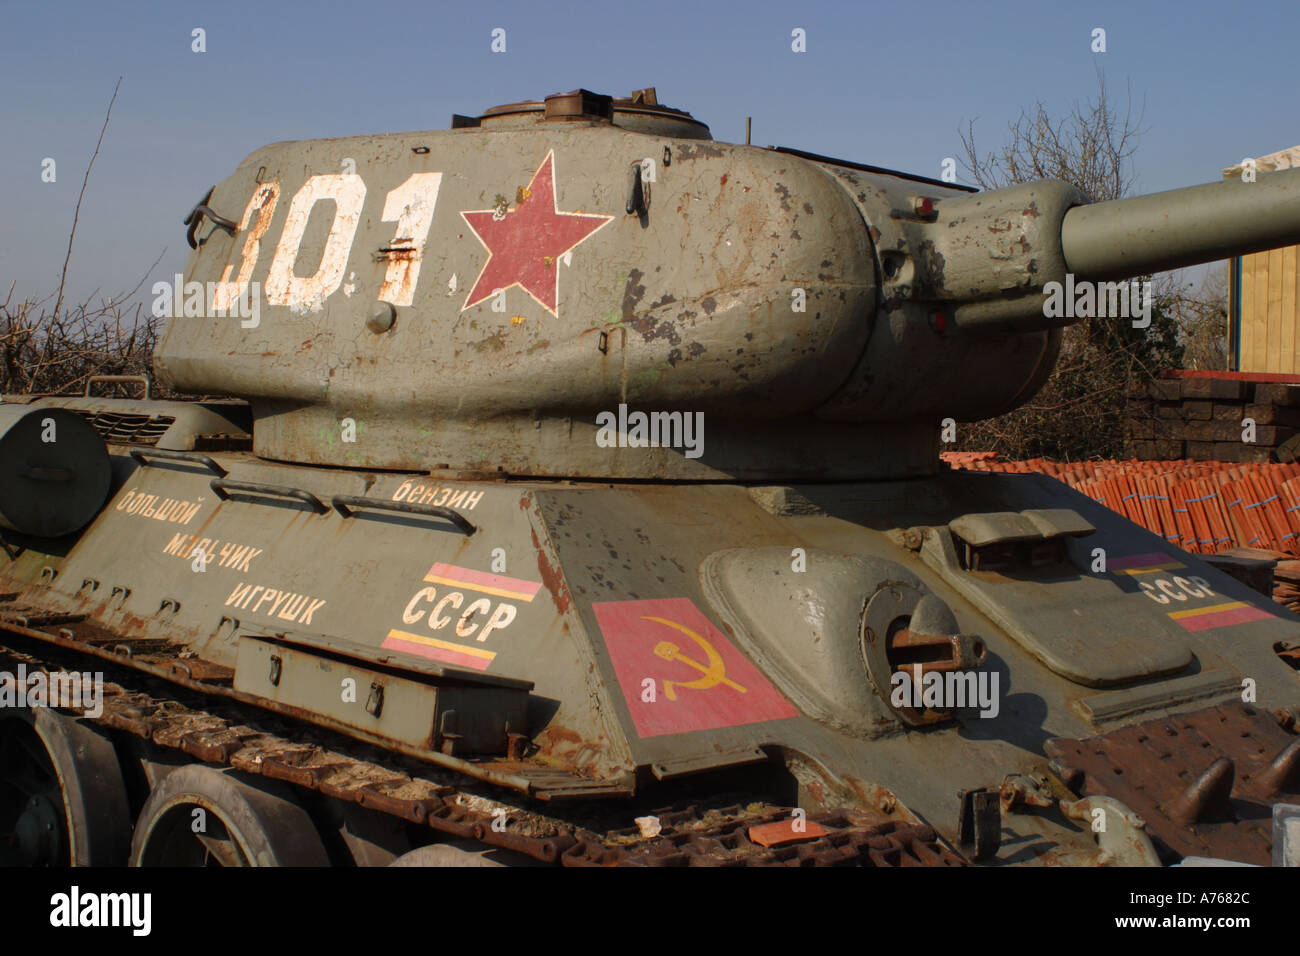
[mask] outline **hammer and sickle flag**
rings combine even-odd
[[[688,598],[593,603],[594,612],[638,734],[643,738],[757,723],[799,716],[799,712]],[[656,682],[656,701],[642,701],[642,681],[650,677]]]

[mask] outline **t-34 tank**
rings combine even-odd
[[[939,464],[939,423],[995,416],[1028,399],[1049,375],[1071,312],[1045,294],[1300,241],[1300,171],[1098,204],[1058,181],[987,192],[798,151],[716,143],[705,125],[642,91],[625,100],[579,91],[453,118],[452,129],[271,145],[252,154],[190,213],[186,274],[153,290],[170,317],[155,358],[156,375],[175,391],[233,399],[198,402],[15,396],[1,409],[0,590],[8,692],[0,776],[9,860],[24,863],[562,863],[1165,864],[1195,856],[1266,864],[1285,849],[1273,835],[1274,806],[1300,803],[1298,619],[1262,595],[1049,477],[951,473]],[[1141,311],[1127,284],[1110,284],[1097,297]],[[41,687],[87,717],[38,707]]]

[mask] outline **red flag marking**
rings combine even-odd
[[[499,596],[512,598],[524,601],[532,601],[541,586],[539,582],[535,582],[473,570],[443,563],[435,563],[423,580],[428,583],[437,583],[474,590]]]
[[[688,598],[593,603],[594,612],[638,734],[643,738],[764,722],[798,716],[799,712]],[[643,700],[643,680],[654,680],[655,701]]]

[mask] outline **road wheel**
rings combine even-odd
[[[499,848],[489,847],[467,840],[448,840],[425,846],[404,854],[388,865],[399,867],[467,867],[542,866],[546,864],[524,854]]]
[[[210,867],[263,866],[329,866],[327,853],[312,821],[288,788],[258,778],[247,779],[233,770],[191,765],[170,772],[153,790],[140,813],[131,847],[131,866],[187,866]]]
[[[0,866],[120,866],[125,862],[130,838],[130,818],[125,784],[113,745],[104,734],[77,719],[43,707],[17,711],[0,719]]]

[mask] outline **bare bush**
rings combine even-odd
[[[1222,370],[1227,368],[1227,331],[1228,323],[1227,270],[1220,264],[1209,269],[1198,288],[1191,282],[1183,282],[1178,274],[1165,274],[1157,277],[1155,292],[1158,301],[1162,302],[1180,328],[1184,349],[1183,368],[1204,370]]]
[[[58,311],[39,301],[30,299],[14,302],[12,284],[8,296],[0,308],[0,394],[58,393],[82,389],[90,376],[109,374],[148,374],[161,323],[138,303],[127,307],[118,303],[129,300],[137,289],[116,298],[68,306],[65,302]]]
[[[69,305],[65,298],[69,267],[82,204],[96,158],[98,157],[121,83],[118,79],[78,196],[57,292],[45,299],[30,298],[14,301],[14,282],[0,308],[0,394],[57,393],[81,389],[91,375],[147,374],[160,329],[160,320],[144,310],[142,303],[129,304],[162,258],[162,253],[132,290],[94,302],[94,294],[81,304]]]
[[[965,154],[962,164],[976,184],[988,190],[1043,179],[1057,179],[1077,186],[1096,202],[1127,196],[1132,187],[1131,160],[1143,132],[1141,112],[1134,118],[1131,93],[1127,98],[1122,118],[1110,98],[1103,75],[1098,73],[1098,95],[1094,101],[1073,104],[1066,115],[1055,119],[1041,100],[1008,126],[1008,140],[999,152],[980,156],[975,140],[974,121],[968,121],[966,132],[959,132]]]
[[[1021,407],[1003,416],[963,426],[960,447],[970,450],[992,450],[1011,458],[1044,457],[1065,460],[1117,457],[1124,454],[1126,413],[1131,394],[1163,370],[1181,366],[1188,342],[1207,339],[1204,331],[1190,336],[1180,323],[1193,315],[1190,305],[1167,280],[1154,283],[1150,328],[1134,330],[1126,319],[1087,318],[1064,330],[1060,357],[1054,371],[1040,392]],[[1122,198],[1133,188],[1131,161],[1141,135],[1141,111],[1135,117],[1131,94],[1121,110],[1108,93],[1104,77],[1098,73],[1098,94],[1092,102],[1073,104],[1066,114],[1056,119],[1041,101],[1008,126],[1008,143],[998,152],[981,155],[976,145],[973,121],[960,134],[965,152],[964,165],[974,182],[987,189],[1047,178],[1071,183],[1098,201]],[[1200,315],[1204,325],[1211,323],[1209,315]]]
[[[1053,374],[1040,392],[1021,407],[1005,415],[966,425],[960,430],[962,448],[969,450],[991,450],[1011,459],[1040,457],[1066,461],[1125,457],[1126,421],[1131,392],[1166,368],[1179,367],[1184,352],[1177,326],[1158,299],[1153,303],[1150,329],[1133,329],[1128,321],[1087,319],[1064,331],[1060,356]]]

